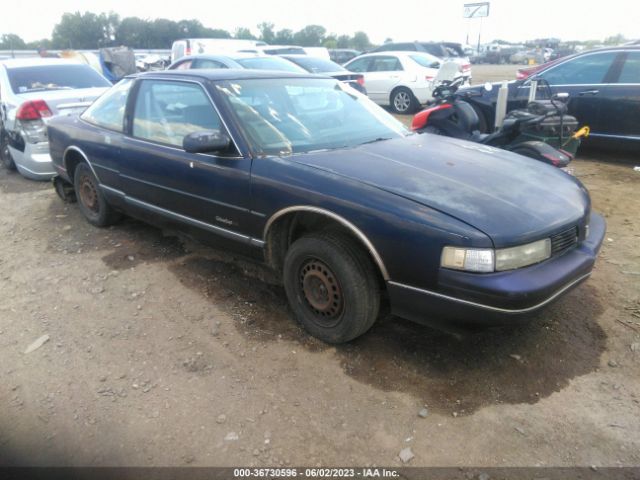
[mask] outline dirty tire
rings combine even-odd
[[[8,137],[3,128],[0,132],[0,159],[4,167],[8,170],[12,171],[16,170],[16,166],[14,161],[9,150]]]
[[[296,318],[310,334],[326,342],[335,344],[349,341],[365,333],[374,323],[378,315],[380,304],[380,287],[376,271],[366,253],[347,236],[337,233],[317,233],[300,238],[291,245],[286,254],[283,273],[285,290],[291,307]]]
[[[390,98],[390,105],[393,112],[400,114],[410,114],[415,112],[419,107],[419,103],[411,91],[411,90],[405,87],[400,87],[392,91]]]
[[[83,162],[77,165],[74,175],[74,187],[79,207],[82,213],[90,224],[99,227],[103,227],[111,225],[120,219],[121,214],[113,209],[106,201],[99,187],[99,183],[89,166]]]

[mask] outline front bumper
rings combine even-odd
[[[10,146],[9,149],[15,164],[19,172],[25,177],[37,180],[50,180],[56,173],[53,167],[52,161],[49,152],[49,142],[31,143],[26,142],[24,151],[18,150]]]
[[[510,271],[487,274],[476,274],[444,269],[440,271],[437,290],[429,290],[389,281],[387,285],[393,314],[422,323],[429,323],[441,319],[463,320],[474,323],[494,323],[535,312],[555,300],[590,276],[592,270],[606,231],[605,221],[599,214],[591,213],[589,236],[574,249],[535,265]]]

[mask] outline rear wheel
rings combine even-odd
[[[4,129],[0,129],[0,159],[3,165],[6,169],[11,171],[16,170],[16,166],[14,161],[9,150],[9,139],[7,134]]]
[[[100,189],[97,179],[89,166],[85,163],[79,163],[75,169],[74,180],[74,187],[79,206],[81,211],[87,220],[92,224],[99,227],[103,227],[111,225],[120,219],[121,214],[113,209],[106,201]]]
[[[399,114],[410,114],[415,112],[419,108],[419,103],[409,88],[401,87],[393,91],[390,98],[390,104],[393,111]]]
[[[317,233],[297,239],[287,251],[284,264],[284,285],[289,302],[296,318],[310,334],[328,343],[343,343],[362,335],[372,326],[378,315],[380,303],[380,288],[376,272],[368,256],[348,237],[339,233]]]

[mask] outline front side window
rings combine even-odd
[[[607,74],[618,52],[605,52],[607,53],[589,54],[574,58],[558,65],[550,68],[546,71],[541,73],[539,76],[548,81],[550,85],[584,85],[604,83]]]
[[[634,51],[628,53],[625,61],[619,78],[617,83],[625,83],[640,84],[640,51]]]
[[[131,79],[123,79],[95,101],[81,116],[82,119],[93,124],[111,130],[121,132],[123,131],[123,124],[127,100],[130,89],[133,83]]]
[[[141,139],[182,148],[184,136],[194,132],[205,130],[221,130],[222,124],[219,117],[202,87],[197,84],[182,82],[154,80],[143,80],[136,98],[133,122],[133,136]]]
[[[409,133],[402,124],[366,97],[332,79],[292,78],[256,79],[237,80],[221,83],[217,87],[257,152],[267,155],[285,155],[308,152],[321,149],[333,149],[354,147],[361,144],[405,136]]]

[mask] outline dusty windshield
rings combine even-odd
[[[262,154],[275,155],[286,155],[326,149],[346,148],[408,135],[409,133],[402,124],[367,98],[349,87],[330,79],[294,78],[278,78],[274,79],[258,79],[236,80],[216,85],[229,104],[256,150]]]

